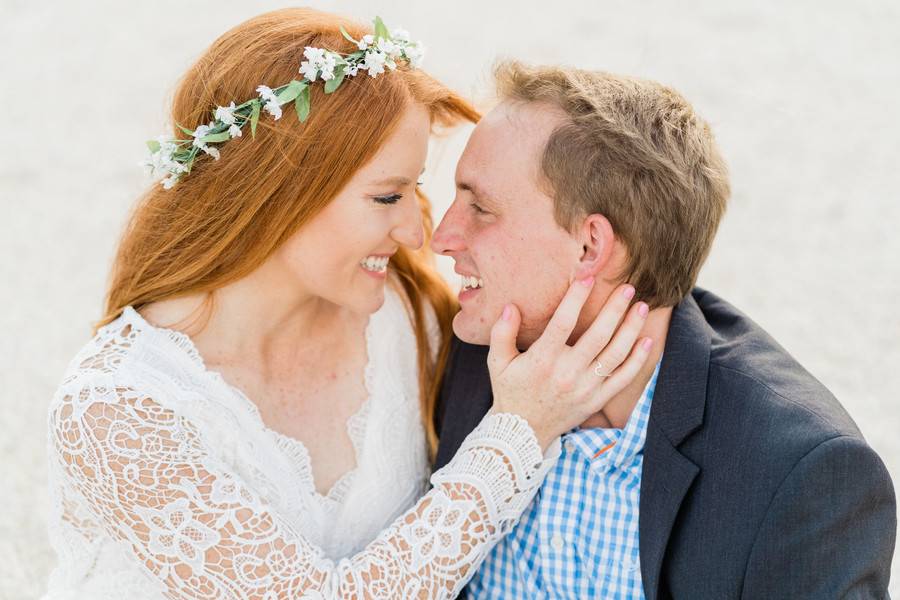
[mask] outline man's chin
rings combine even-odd
[[[488,324],[486,320],[470,316],[461,311],[455,315],[452,326],[454,333],[460,340],[467,343],[477,345],[490,345],[490,333],[492,323]]]

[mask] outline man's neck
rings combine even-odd
[[[584,428],[624,428],[651,378],[664,349],[672,312],[671,306],[651,311],[639,338],[648,337],[653,338],[653,346],[646,362],[642,367],[638,375],[627,387],[610,399],[602,410],[589,418],[580,426]]]

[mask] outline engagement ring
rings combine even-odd
[[[603,372],[603,367],[602,363],[598,362],[595,365],[593,370],[595,374],[599,377],[604,378],[609,377],[609,374]]]

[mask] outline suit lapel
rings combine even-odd
[[[706,399],[706,384],[708,376],[711,333],[703,315],[693,296],[688,296],[673,311],[663,359],[653,400],[645,445],[641,489],[639,525],[641,568],[646,600],[656,600],[658,596],[662,564],[672,529],[683,499],[701,469],[679,451],[678,446],[702,425]]]
[[[440,400],[438,429],[440,441],[434,467],[435,471],[444,466],[456,453],[465,437],[476,427],[493,403],[490,378],[487,362],[488,346],[477,346],[463,342],[454,336]]]

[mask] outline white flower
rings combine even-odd
[[[345,68],[345,76],[356,76],[360,68],[366,68],[360,65],[354,64],[348,64]]]
[[[219,160],[220,156],[220,153],[218,149],[214,147],[208,147],[208,146],[201,149],[207,154],[214,157],[215,160]]]
[[[319,70],[319,68],[317,64],[307,61],[302,61],[300,67],[299,71],[308,81],[313,82],[315,81]]]
[[[208,125],[199,125],[193,133],[193,140],[192,145],[199,148],[204,149],[206,148],[206,143],[202,141],[203,137],[209,134],[209,133],[212,128]]]
[[[357,43],[358,48],[361,50],[366,50],[373,44],[374,40],[374,35],[368,34],[362,37]]]
[[[424,57],[425,49],[420,42],[415,42],[404,47],[404,53],[409,62],[411,67],[418,68],[421,64]]]
[[[365,67],[369,72],[370,76],[374,78],[378,75],[384,73],[385,62],[387,58],[385,54],[377,51],[372,52],[368,52],[365,54],[364,63]]]
[[[321,78],[326,81],[334,78],[334,70],[338,57],[335,53],[330,52],[325,55],[324,60],[320,63],[322,72],[321,74]]]
[[[266,102],[263,107],[265,111],[271,114],[274,118],[274,120],[280,119],[282,115],[282,111],[280,105],[276,102]]]
[[[378,40],[377,49],[392,58],[398,58],[401,56],[402,50],[401,46],[392,41],[383,38]]]
[[[236,118],[233,113],[236,108],[235,104],[232,100],[229,107],[218,106],[214,114],[215,119],[227,125],[234,125]]]
[[[179,178],[178,175],[173,173],[167,177],[162,180],[162,184],[164,189],[171,189],[177,182]]]
[[[231,138],[240,137],[242,136],[242,132],[240,127],[236,124],[231,124],[228,131],[231,137]]]
[[[270,88],[264,85],[258,86],[256,91],[260,94],[261,99],[265,102],[263,108],[273,116],[275,120],[281,119],[282,111],[276,95],[274,93]]]
[[[325,50],[323,49],[312,47],[306,47],[304,51],[304,55],[310,62],[314,63],[319,64],[323,62],[325,57]]]
[[[259,85],[256,90],[259,94],[262,100],[266,102],[273,102],[277,103],[277,98],[272,89],[264,85]]]
[[[390,34],[392,39],[397,41],[404,42],[410,42],[410,36],[409,32],[401,28],[396,29],[392,30]]]

